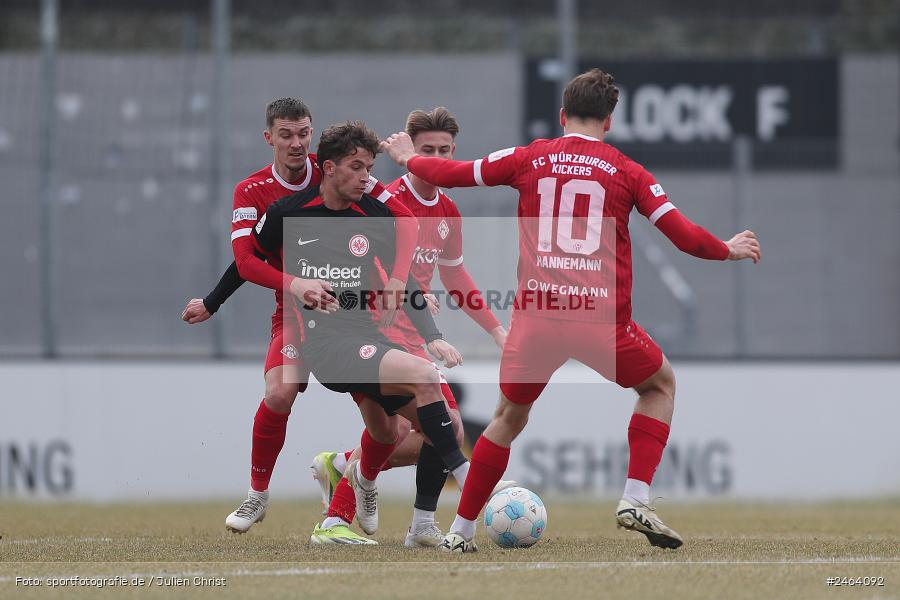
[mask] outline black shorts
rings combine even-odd
[[[380,405],[389,416],[413,400],[412,396],[385,395],[381,393],[379,370],[380,364],[385,354],[392,349],[404,350],[402,347],[389,341],[386,337],[377,332],[374,334],[307,338],[301,346],[304,362],[320,383],[330,390],[342,393],[361,393],[370,397]]]

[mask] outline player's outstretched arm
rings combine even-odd
[[[399,132],[389,136],[381,141],[380,145],[382,150],[388,154],[391,159],[398,163],[401,167],[406,168],[409,159],[417,155],[411,138],[406,132]]]
[[[720,240],[702,227],[692,222],[681,214],[682,213],[672,206],[665,214],[655,220],[651,218],[651,222],[655,222],[656,227],[681,251],[699,258],[711,260],[725,260],[728,256],[728,249],[724,242]]]
[[[419,177],[435,185],[446,187],[473,187],[479,185],[475,173],[476,161],[458,161],[436,157],[421,156],[415,153],[411,139],[404,131],[392,135],[381,142],[381,148],[397,163]]]
[[[190,324],[200,323],[210,318],[233,293],[246,281],[240,277],[236,263],[232,262],[223,274],[213,290],[204,299],[194,298],[189,302],[182,314],[182,319]]]

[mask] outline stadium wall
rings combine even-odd
[[[767,171],[746,174],[746,206],[736,206],[737,177],[731,172],[660,170],[648,164],[673,200],[687,215],[722,237],[749,226],[761,237],[764,259],[759,265],[712,265],[680,253],[640,217],[631,222],[677,268],[696,296],[696,326],[690,335],[665,335],[680,324],[675,300],[645,256],[643,246],[635,248],[635,317],[677,357],[768,357],[900,358],[900,317],[895,300],[900,294],[900,218],[897,138],[900,131],[900,61],[893,55],[839,57],[840,169]],[[224,266],[231,260],[228,229],[231,201],[229,193],[211,203],[210,162],[211,61],[206,54],[115,56],[66,52],[59,55],[54,182],[56,188],[58,344],[61,356],[213,356],[215,349],[212,327],[187,328],[176,318],[187,299],[207,293],[214,283],[210,262]],[[462,126],[457,157],[467,159],[520,142],[524,97],[522,57],[509,52],[471,55],[236,55],[230,63],[229,145],[226,189],[272,159],[261,136],[263,106],[276,95],[299,94],[311,104],[317,128],[345,118],[364,118],[382,134],[399,129],[409,109],[445,104],[459,116]],[[0,356],[41,355],[41,236],[38,189],[45,172],[34,124],[42,122],[39,56],[4,52],[0,59],[0,209],[13,225],[0,240],[0,270],[8,284],[0,287]],[[223,323],[223,351],[233,357],[255,356],[269,329],[271,293],[247,285],[216,315]],[[508,266],[489,259],[516,246],[499,243],[495,235],[466,235],[467,264],[477,283],[487,287],[508,273]],[[452,190],[464,217],[514,216],[515,195],[506,189]],[[466,326],[455,340],[470,355],[482,352],[483,332]],[[381,157],[376,173],[386,181],[398,176],[400,170]],[[209,227],[220,234],[219,256],[210,257]],[[860,305],[872,326],[859,330]]]
[[[33,362],[0,364],[4,401],[0,432],[0,497],[35,500],[146,501],[240,497],[246,487],[252,418],[263,387],[259,365],[243,363],[124,363]],[[816,500],[885,496],[900,494],[900,438],[895,434],[900,408],[889,392],[900,388],[900,364],[864,364],[757,363],[749,364],[686,362],[675,365],[679,380],[678,402],[672,436],[653,491],[672,500],[719,499]],[[507,475],[552,497],[614,496],[620,493],[627,466],[626,424],[633,405],[632,395],[577,365],[567,365],[535,406],[529,426],[516,443]],[[358,441],[362,423],[352,402],[315,384],[296,403],[286,444],[272,481],[273,494],[290,497],[315,497],[319,492],[306,467],[318,451],[349,449]],[[478,362],[453,373],[462,390],[464,414],[472,433],[487,423],[496,402],[496,362]],[[414,477],[410,468],[387,471],[380,479],[383,493],[393,496],[412,495]]]

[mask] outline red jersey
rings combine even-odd
[[[415,215],[419,224],[417,244],[413,257],[410,273],[424,293],[430,293],[435,269],[439,268],[442,281],[448,290],[461,294],[463,310],[488,332],[500,325],[486,304],[465,270],[463,260],[462,220],[457,206],[442,190],[437,189],[434,196],[429,199],[423,198],[415,189],[407,174],[389,184],[386,189]],[[418,347],[425,343],[405,313],[399,313],[393,326],[382,332],[391,340],[407,348]],[[378,320],[377,310],[373,317]]]
[[[438,188],[432,199],[422,198],[417,192],[406,174],[388,185],[387,189],[415,215],[419,223],[417,245],[414,252],[410,276],[414,278],[423,292],[430,293],[433,276],[438,264],[459,265],[463,263],[460,214],[454,202]],[[392,328],[385,329],[384,333],[390,340],[407,347],[418,347],[425,343],[405,313],[399,313]]]
[[[306,161],[305,177],[301,181],[290,183],[279,176],[273,163],[246,178],[235,187],[234,194],[231,239],[232,243],[241,238],[251,236],[252,229],[271,204],[283,197],[319,184],[322,178],[321,171],[317,163],[315,154],[308,154]],[[275,269],[282,271],[282,261],[280,253],[266,256],[267,262]],[[283,289],[275,289],[277,313],[282,315],[283,303]]]
[[[527,146],[499,150],[474,163],[474,179],[480,185],[508,185],[519,190],[519,220],[520,254],[518,270],[518,287],[520,302],[524,292],[580,297],[582,310],[573,309],[570,302],[568,310],[535,310],[533,314],[548,317],[624,323],[631,319],[632,260],[628,226],[631,210],[635,207],[653,223],[673,207],[662,188],[648,171],[612,146],[592,137],[579,134],[569,134],[559,138],[536,140]]]

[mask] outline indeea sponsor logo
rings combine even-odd
[[[310,278],[330,280],[357,280],[361,279],[362,266],[348,267],[332,266],[331,262],[321,266],[314,265],[305,259],[301,259],[298,263],[300,273],[299,276],[303,278]]]

